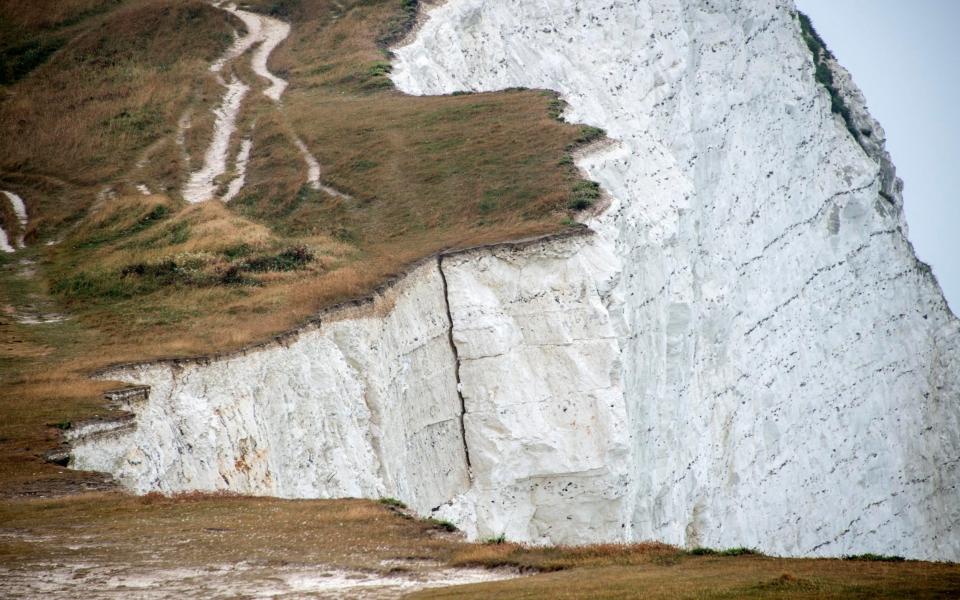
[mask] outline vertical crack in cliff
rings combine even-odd
[[[468,443],[466,438],[465,419],[466,410],[464,397],[462,393],[462,386],[460,372],[460,361],[458,349],[454,340],[453,329],[453,320],[450,306],[448,284],[445,273],[443,269],[443,256],[441,253],[437,260],[438,269],[442,283],[445,308],[448,320],[448,338],[455,362],[455,366],[454,370],[456,381],[456,389],[460,404],[461,411],[460,416],[460,429],[465,459],[467,467],[468,478],[472,483],[473,477],[471,460]]]

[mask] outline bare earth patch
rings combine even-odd
[[[292,565],[282,566],[241,563],[189,568],[136,567],[124,564],[100,565],[80,561],[72,563],[35,563],[16,569],[0,568],[0,586],[6,594],[16,597],[75,598],[79,596],[90,599],[125,597],[155,600],[190,597],[317,598],[397,598],[415,591],[459,585],[505,580],[519,576],[515,570],[458,569],[446,568],[440,563],[417,563],[415,570],[399,569],[388,574],[371,571],[341,569],[334,566],[314,565]]]

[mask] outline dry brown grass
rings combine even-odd
[[[181,567],[201,567],[212,564],[277,561],[331,565],[347,568],[377,568],[380,559],[428,558],[445,561],[455,548],[465,545],[451,537],[428,535],[433,528],[425,522],[402,518],[374,502],[357,500],[325,501],[294,501],[197,494],[170,498],[154,495],[139,498],[111,493],[93,494],[47,500],[20,500],[0,504],[0,522],[4,531],[15,531],[49,539],[43,544],[11,549],[7,537],[0,539],[0,565],[29,564],[41,560],[64,560],[76,555],[67,548],[92,535],[93,543],[85,541],[84,560],[100,563],[160,564]]]
[[[680,599],[790,598],[799,599],[956,598],[960,591],[960,566],[940,563],[879,563],[833,560],[794,560],[759,557],[733,557],[723,558],[683,557],[671,564],[653,563],[630,566],[587,567],[502,582],[428,591],[415,594],[414,598],[509,599]]]
[[[0,0],[0,21],[16,27],[31,30],[56,28],[86,15],[95,14],[118,4],[118,0],[33,0],[26,2],[19,0]]]
[[[112,493],[50,499],[8,501],[0,506],[0,567],[35,570],[51,564],[111,565],[116,571],[169,568],[189,569],[243,563],[280,567],[290,564],[389,572],[400,561],[433,561],[454,565],[504,565],[523,569],[528,576],[510,581],[422,592],[419,597],[502,598],[952,598],[960,591],[960,565],[915,562],[889,563],[831,560],[787,560],[759,556],[715,557],[690,556],[677,549],[658,544],[608,545],[578,548],[526,548],[512,544],[470,545],[424,521],[409,518],[375,502],[359,500],[297,501],[196,494],[167,498],[155,494],[140,498]]]
[[[194,97],[206,85],[205,66],[229,42],[230,29],[225,15],[200,0],[131,0],[119,6],[117,2],[80,3],[114,10],[94,15],[64,32],[65,47],[16,85],[9,88],[0,107],[0,182],[20,190],[28,202],[34,229],[51,231],[81,213],[94,201],[96,190],[126,175],[143,150],[167,134]],[[25,12],[27,22],[34,22],[32,8]]]
[[[587,546],[565,546],[533,547],[507,542],[473,545],[457,552],[450,563],[457,566],[478,566],[490,568],[503,567],[513,567],[525,571],[546,572],[588,567],[619,565],[625,566],[656,563],[670,563],[678,561],[681,553],[674,547],[659,543],[619,544],[603,544]]]

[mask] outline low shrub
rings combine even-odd
[[[0,85],[8,85],[20,80],[46,61],[65,44],[65,39],[59,38],[43,38],[32,40],[17,46],[0,50]]]
[[[752,548],[742,547],[734,547],[736,548],[731,548],[720,551],[720,556],[735,556],[756,555],[760,555],[760,553]]]

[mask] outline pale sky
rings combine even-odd
[[[881,123],[887,134],[887,145],[900,177],[905,181],[904,202],[910,237],[920,259],[931,265],[954,312],[960,312],[960,33],[960,0],[796,0],[797,7],[811,17],[814,25],[836,57],[851,73],[866,97],[871,114]]]

